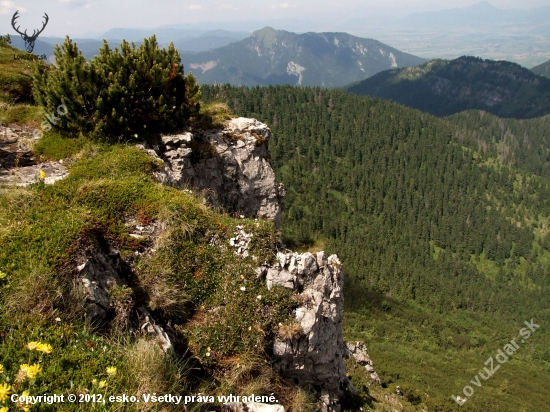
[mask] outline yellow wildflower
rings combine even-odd
[[[42,368],[40,364],[34,364],[29,366],[27,371],[27,375],[30,379],[34,379],[42,370]]]
[[[44,181],[46,177],[46,173],[41,169],[40,168],[39,174],[40,180],[43,181]]]
[[[0,412],[8,412],[8,407],[0,407]]]
[[[41,343],[33,341],[32,342],[28,342],[25,346],[26,348],[30,350],[34,350],[38,348]]]
[[[31,379],[34,379],[42,370],[42,369],[41,365],[37,364],[30,365],[26,364],[21,364],[20,367],[19,374],[20,372],[21,376],[25,376]]]
[[[0,272],[0,279],[3,279],[7,277],[7,274],[1,271]]]
[[[115,367],[108,367],[107,366],[106,371],[109,376],[113,376],[116,375],[117,371],[117,368]]]
[[[49,344],[39,343],[37,348],[36,348],[37,350],[46,354],[48,354],[52,353],[53,349],[51,345]]]
[[[4,368],[2,364],[0,364],[0,373],[3,373],[4,372]]]
[[[108,386],[107,382],[105,380],[101,380],[99,383],[99,388],[102,389]]]
[[[8,385],[4,383],[5,384],[0,384],[0,402],[3,402],[7,400],[11,392],[11,386]]]
[[[95,379],[92,379],[92,385],[96,385],[97,383],[97,379],[93,378]]]

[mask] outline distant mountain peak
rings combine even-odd
[[[191,66],[200,83],[230,83],[236,85],[264,85],[289,84],[307,86],[338,87],[364,79],[374,74],[392,67],[404,67],[415,66],[427,60],[400,51],[375,40],[352,36],[346,33],[321,33],[311,32],[299,34],[282,30],[276,30],[271,27],[264,27],[245,39],[211,51],[191,55],[182,54],[182,60],[187,68]]]
[[[481,1],[469,7],[470,8],[489,10],[500,10],[488,1]]]

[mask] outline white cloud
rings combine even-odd
[[[21,13],[27,12],[26,11],[26,9],[22,7],[18,6],[16,6],[14,2],[9,0],[1,0],[0,3],[0,14],[6,15],[7,14],[11,14],[15,12],[17,9]]]
[[[281,8],[283,9],[292,8],[296,8],[296,6],[294,5],[290,5],[287,3],[281,3],[283,4],[273,5],[270,7],[273,9]]]
[[[197,10],[202,8],[202,5],[198,4],[193,4],[185,7],[188,9],[191,10]]]

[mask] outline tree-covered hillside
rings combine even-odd
[[[476,110],[471,110],[449,116],[447,120],[458,127],[454,133],[455,139],[461,144],[492,158],[496,158],[500,162],[510,166],[517,167],[538,176],[550,178],[550,116],[521,120],[500,118],[492,114]]]
[[[465,143],[476,140],[468,126],[460,126],[391,102],[322,89],[282,87],[255,88],[216,86],[202,89],[207,99],[227,101],[238,114],[261,118],[272,127],[276,138],[270,148],[278,176],[288,189],[283,231],[287,241],[313,248],[323,245],[342,256],[346,271],[346,331],[348,339],[365,339],[385,384],[406,387],[410,398],[432,410],[458,410],[450,395],[462,395],[462,389],[496,350],[516,335],[521,323],[532,318],[543,326],[518,358],[476,392],[462,409],[472,411],[544,410],[547,404],[550,378],[550,338],[547,325],[550,320],[550,238],[546,237],[550,226],[550,183],[545,177],[532,174],[525,162],[509,165],[489,150],[483,153]],[[530,126],[517,122],[511,126],[521,137]],[[533,125],[532,134],[541,132]],[[541,143],[544,137],[532,138]]]
[[[480,109],[502,117],[525,118],[532,118],[550,113],[550,79],[539,76],[517,64],[505,61],[492,61],[469,56],[463,56],[453,60],[433,60],[417,67],[387,70],[355,84],[349,86],[345,89],[353,93],[385,98],[439,116],[444,116],[470,109]]]

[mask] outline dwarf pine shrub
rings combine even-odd
[[[111,49],[105,40],[99,55],[87,62],[76,44],[67,37],[61,48],[57,45],[54,53],[57,65],[39,66],[35,72],[34,95],[37,102],[45,108],[46,113],[57,113],[58,106],[65,105],[67,114],[49,120],[53,127],[72,132],[79,132],[112,140],[120,140],[138,136],[147,138],[152,133],[170,132],[182,128],[188,119],[199,113],[201,92],[194,76],[190,73],[185,77],[179,53],[172,44],[166,49],[160,49],[154,35],[137,47],[124,41],[119,48]]]

